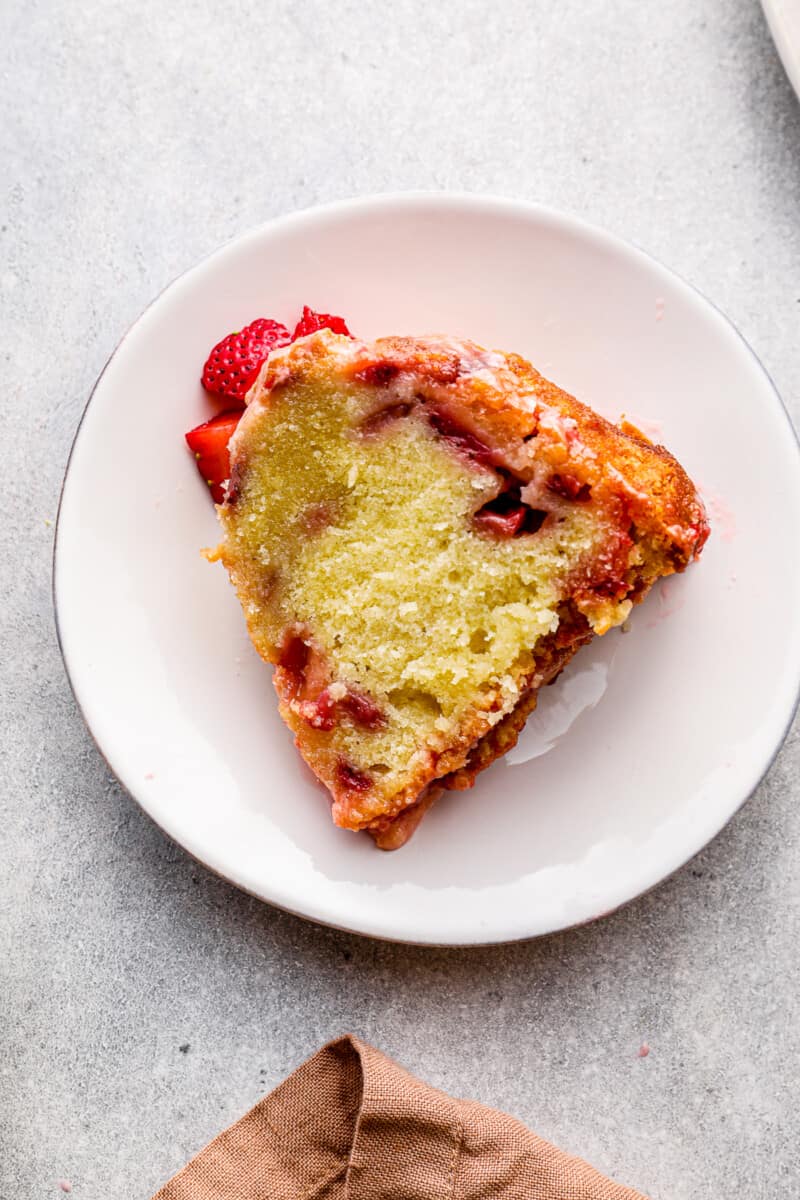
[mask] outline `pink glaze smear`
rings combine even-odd
[[[646,623],[645,628],[654,628],[663,620],[671,616],[683,607],[684,600],[674,582],[661,579],[654,590],[649,603],[649,609],[652,619]]]
[[[733,541],[737,532],[735,515],[721,495],[711,489],[701,486],[700,491],[708,512],[713,531],[723,542],[728,543]]]

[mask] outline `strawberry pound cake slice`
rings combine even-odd
[[[549,382],[522,358],[444,336],[382,339],[370,344],[323,328],[270,353],[247,394],[247,408],[230,442],[230,477],[218,513],[224,537],[210,557],[224,563],[240,599],[251,638],[273,672],[281,712],[303,757],[331,794],[333,822],[350,830],[367,830],[384,850],[402,846],[442,789],[470,787],[478,773],[513,746],[542,686],[552,681],[580,646],[623,622],[659,577],[682,571],[700,552],[710,531],[697,491],[676,459],[625,422],[616,427]]]

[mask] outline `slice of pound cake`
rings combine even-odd
[[[622,622],[658,578],[682,570],[699,554],[710,530],[698,493],[676,459],[625,422],[616,427],[549,382],[522,358],[446,337],[388,338],[369,344],[322,329],[269,354],[247,396],[247,408],[230,443],[231,468],[224,502],[218,508],[224,540],[211,557],[222,560],[238,593],[254,645],[274,670],[281,715],[294,733],[300,753],[331,794],[334,823],[352,830],[367,830],[385,850],[403,845],[441,789],[470,787],[477,773],[513,746],[542,686],[552,681],[580,646]]]

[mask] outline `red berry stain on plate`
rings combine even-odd
[[[652,619],[645,623],[645,628],[650,629],[657,627],[661,621],[673,615],[683,607],[684,601],[683,593],[671,579],[668,583],[664,579],[658,581],[658,586],[653,592],[654,600],[651,604]]]
[[[711,489],[701,486],[700,488],[701,494],[713,523],[716,534],[724,543],[730,543],[734,540],[737,530],[735,515],[722,496]]]

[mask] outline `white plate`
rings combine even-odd
[[[800,0],[761,0],[774,39],[788,76],[799,98],[800,96]]]
[[[223,247],[169,287],[125,336],[94,391],[76,438],[61,502],[55,560],[55,588],[61,644],[75,694],[98,744],[118,778],[161,827],[213,870],[272,903],[317,920],[368,934],[423,943],[485,943],[537,935],[597,917],[660,881],[708,842],[755,787],[781,742],[794,706],[800,670],[800,477],[797,442],[769,378],[731,325],[693,289],[638,250],[569,217],[520,203],[463,196],[401,194],[340,204],[279,219]],[[391,855],[377,851],[369,838],[333,828],[324,797],[299,759],[277,713],[268,670],[249,645],[237,600],[221,567],[208,566],[198,551],[218,538],[212,505],[183,443],[183,432],[213,412],[197,380],[207,350],[222,334],[261,314],[293,322],[303,303],[343,314],[360,336],[445,331],[529,356],[544,372],[603,412],[661,424],[664,438],[710,497],[713,534],[700,564],[656,591],[634,615],[630,634],[613,633],[585,651],[548,695],[514,754],[482,775],[472,792],[449,794],[432,810],[409,846]]]

